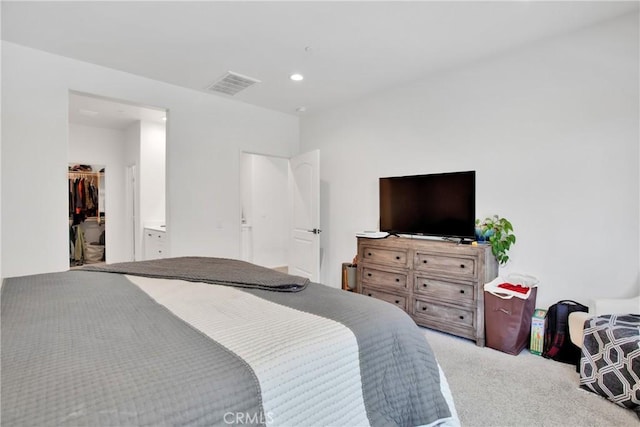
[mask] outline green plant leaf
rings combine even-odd
[[[485,220],[476,219],[476,224],[483,234],[492,229],[493,233],[487,240],[492,245],[492,252],[500,264],[506,263],[509,259],[507,252],[516,241],[516,237],[513,233],[513,227],[512,222],[495,214],[484,219]]]

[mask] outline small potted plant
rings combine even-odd
[[[479,242],[487,241],[491,244],[493,253],[499,264],[505,264],[509,259],[507,252],[516,241],[516,237],[513,233],[513,226],[508,220],[497,215],[493,215],[492,217],[488,217],[483,220],[476,219],[476,237]]]

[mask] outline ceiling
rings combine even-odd
[[[166,120],[166,110],[138,105],[75,92],[71,92],[69,96],[69,122],[71,123],[95,127],[123,130],[138,121],[146,121],[163,124]]]
[[[381,91],[407,84],[439,70],[459,66],[621,15],[639,11],[638,2],[521,1],[410,1],[341,2],[331,1],[257,1],[210,1],[50,2],[2,1],[2,39],[11,42],[181,86],[292,114],[300,114],[301,106],[309,115]],[[212,93],[206,88],[229,70],[261,81],[233,96]],[[304,81],[294,83],[288,77],[295,72],[304,74]]]

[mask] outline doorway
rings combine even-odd
[[[68,179],[69,197],[69,257],[70,267],[78,266],[89,263],[100,263],[105,261],[105,225],[106,221],[105,180],[106,168],[102,165],[95,165],[80,163],[69,164],[67,175]]]
[[[241,156],[240,169],[241,177],[240,181],[241,195],[241,259],[264,267],[273,268],[287,272],[289,249],[288,174],[288,159],[280,157],[242,152]]]
[[[105,214],[101,221],[104,228],[104,261],[108,263],[132,261],[139,257],[143,248],[143,228],[149,224],[165,224],[166,190],[165,185],[166,163],[166,121],[168,113],[166,109],[138,105],[126,101],[111,99],[85,93],[69,91],[69,122],[68,159],[70,164],[98,165],[106,170],[102,180]]]
[[[241,259],[259,265],[296,275],[307,277],[314,281],[319,281],[320,271],[320,243],[319,192],[320,188],[319,171],[320,154],[319,149],[289,158],[249,153],[241,153],[240,171],[241,207]]]

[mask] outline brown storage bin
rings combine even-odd
[[[504,298],[486,290],[484,294],[485,313],[486,346],[513,355],[517,355],[525,349],[530,340],[531,326],[531,319],[536,306],[537,287],[533,287],[526,300],[515,296],[504,294]]]

